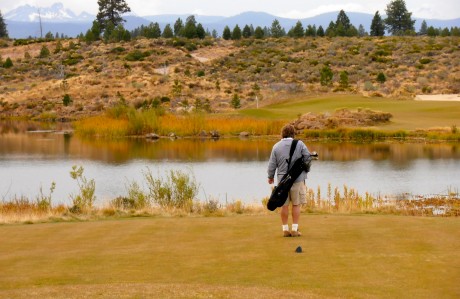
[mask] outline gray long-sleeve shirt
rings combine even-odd
[[[293,139],[294,138],[284,138],[276,143],[273,147],[269,161],[268,168],[268,179],[274,178],[276,171],[278,182],[282,177],[288,170],[288,166],[287,161],[289,158],[290,149]],[[304,161],[308,160],[311,154],[305,144],[300,140],[299,140],[295,150],[292,157],[290,166],[293,166],[294,161],[303,156]],[[302,172],[295,182],[304,181],[307,177],[307,172]]]

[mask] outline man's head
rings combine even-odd
[[[283,127],[281,132],[282,138],[294,138],[295,136],[295,129],[293,125],[288,124]]]

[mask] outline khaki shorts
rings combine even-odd
[[[285,206],[289,205],[291,201],[293,205],[298,205],[305,204],[306,202],[306,186],[304,181],[294,183],[289,192],[289,196],[284,205]]]

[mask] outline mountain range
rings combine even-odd
[[[39,37],[47,32],[58,33],[63,34],[70,37],[74,37],[81,33],[85,33],[92,25],[95,15],[84,12],[78,15],[68,9],[66,9],[62,3],[56,3],[51,6],[42,8],[26,5],[20,6],[4,14],[4,17],[10,37],[14,38]],[[335,22],[339,12],[331,12],[318,15],[313,17],[301,19],[292,19],[279,17],[263,12],[245,12],[231,17],[195,15],[196,21],[202,24],[204,28],[210,31],[216,30],[220,36],[225,26],[229,26],[232,30],[237,23],[242,29],[246,24],[255,26],[269,27],[276,18],[287,31],[296,24],[297,21],[301,21],[304,26],[311,25],[322,26],[325,30],[331,21]],[[126,21],[125,25],[125,29],[132,30],[142,25],[147,25],[153,22],[158,22],[162,29],[167,23],[172,25],[180,17],[184,22],[189,15],[168,14],[162,15],[138,16],[131,13],[123,16]],[[364,13],[346,12],[352,24],[356,27],[362,24],[366,31],[370,31],[370,27],[373,15]],[[448,20],[425,19],[428,25],[437,28],[448,28],[456,26],[460,28],[460,18]],[[415,27],[417,31],[424,19],[417,18],[412,18],[416,21]],[[42,30],[41,32],[39,23],[41,18]],[[383,14],[381,18],[386,18]]]

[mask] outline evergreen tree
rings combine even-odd
[[[425,20],[423,20],[421,26],[419,33],[421,35],[426,35],[427,33],[427,28],[428,28],[427,24]]]
[[[197,32],[195,16],[194,15],[190,15],[192,16],[187,17],[184,28],[184,37],[191,39],[197,37]]]
[[[278,20],[276,19],[272,22],[271,31],[270,29],[271,35],[271,36],[277,38],[281,37],[285,35],[285,31],[284,30],[281,26]]]
[[[385,20],[386,27],[392,35],[405,35],[415,31],[414,26],[415,20],[412,20],[411,17],[412,13],[407,11],[406,5],[404,0],[392,0],[387,6],[386,11],[387,17]]]
[[[451,36],[460,36],[460,28],[456,26],[455,27],[451,27]]]
[[[323,27],[321,25],[318,27],[318,31],[317,29],[316,35],[320,37],[324,37],[325,35],[325,33]]]
[[[372,20],[371,26],[370,29],[370,35],[373,36],[383,36],[385,32],[385,26],[383,21],[378,11],[377,10]]]
[[[333,73],[330,67],[326,64],[321,70],[320,75],[320,82],[322,86],[328,86],[332,84],[333,74]]]
[[[172,38],[174,35],[173,31],[170,24],[167,24],[164,29],[162,35],[163,38]]]
[[[242,35],[244,38],[248,38],[252,36],[251,30],[249,26],[248,25],[244,25],[246,26],[243,29]]]
[[[325,32],[325,35],[329,37],[333,37],[336,36],[335,27],[334,21],[333,23],[332,20],[329,24],[329,25]]]
[[[5,68],[9,68],[13,67],[13,63],[11,59],[9,58],[11,57],[8,57],[3,64],[4,69]]]
[[[6,25],[3,17],[1,11],[0,12],[0,38],[8,38],[8,34],[7,27]]]
[[[341,71],[339,74],[339,81],[340,87],[344,89],[349,87],[349,83],[348,72],[346,71]]]
[[[237,25],[236,24],[232,32],[232,38],[233,40],[237,40],[241,39],[242,33],[240,27]]]
[[[312,25],[308,25],[306,30],[305,32],[305,36],[313,36],[313,38],[317,34],[315,25],[311,26]]]
[[[338,15],[337,18],[335,25],[336,31],[336,35],[339,36],[347,36],[347,34],[349,31],[352,25],[348,17],[344,11],[345,10],[341,10]]]
[[[178,18],[175,23],[174,26],[174,35],[177,37],[182,36],[184,26],[182,21],[181,18]]]
[[[235,109],[237,109],[241,107],[241,104],[240,99],[238,95],[239,94],[234,94],[234,95],[231,101],[231,106]]]
[[[103,39],[105,42],[109,42],[111,40],[112,32],[113,30],[114,32],[115,28],[114,24],[110,21],[108,21],[105,28],[103,35]]]
[[[224,26],[226,27],[224,28],[222,36],[224,40],[228,40],[231,39],[232,34],[230,28],[228,26]]]
[[[441,36],[444,37],[450,36],[451,35],[449,30],[446,26],[441,32]]]
[[[196,27],[196,34],[199,39],[204,39],[206,36],[207,35],[205,30],[201,23],[197,23],[199,24]]]
[[[304,36],[304,29],[302,23],[299,21],[298,20],[296,24],[293,28],[291,32],[292,32],[291,36],[295,38],[300,38]]]
[[[213,29],[211,35],[213,38],[217,38],[218,36],[217,30]]]
[[[427,29],[427,35],[431,37],[433,37],[439,35],[439,31],[434,28],[433,26],[429,26]]]
[[[90,29],[94,37],[94,40],[99,40],[101,35],[101,28],[99,23],[95,20],[94,22],[93,20],[93,24],[91,28],[92,29]]]
[[[259,26],[257,26],[254,33],[254,37],[257,39],[263,39],[265,35],[264,32],[264,30]]]
[[[125,21],[121,16],[123,14],[131,11],[131,10],[125,0],[98,0],[99,11],[96,17],[97,22],[99,23],[100,27],[104,32],[111,21],[113,27],[114,28],[121,24]]]
[[[156,23],[151,22],[147,27],[142,27],[141,30],[141,35],[148,38],[158,38],[162,35],[159,23],[155,22]]]
[[[363,25],[361,24],[360,23],[358,30],[358,36],[362,37],[368,35],[368,34],[365,30]]]

